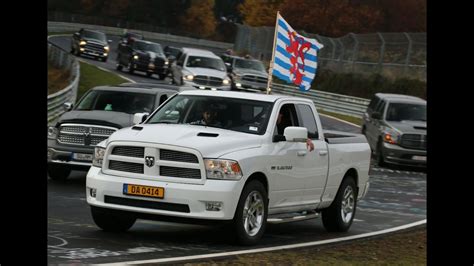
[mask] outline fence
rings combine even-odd
[[[351,33],[339,38],[331,38],[309,33],[302,31],[297,31],[302,35],[307,37],[316,39],[325,46],[319,51],[318,58],[318,69],[328,69],[337,72],[347,72],[367,74],[376,73],[392,78],[406,77],[426,81],[426,33],[387,33],[357,34]],[[274,27],[253,27],[237,24],[238,29],[236,35],[234,46],[234,50],[248,53],[255,57],[265,61],[270,61],[272,54],[274,31]]]
[[[80,67],[78,61],[72,56],[67,52],[56,46],[48,42],[48,59],[51,64],[56,67],[61,68],[68,69],[71,74],[70,78],[71,82],[67,87],[59,91],[48,96],[47,104],[48,106],[48,124],[52,123],[60,116],[66,111],[63,108],[63,104],[66,102],[74,103],[76,99],[79,81],[80,73]]]

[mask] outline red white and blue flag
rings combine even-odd
[[[282,18],[278,12],[277,16],[276,31],[276,42],[274,54],[274,62],[272,75],[273,75],[289,83],[295,84],[303,91],[307,91],[311,88],[311,84],[316,74],[317,66],[317,53],[324,46],[315,39],[307,38],[296,33],[288,23]]]

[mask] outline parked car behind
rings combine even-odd
[[[107,39],[107,37],[105,33],[98,31],[86,29],[80,29],[79,31],[73,34],[71,44],[71,53],[75,54],[76,56],[80,56],[84,54],[92,56],[106,62],[108,58],[110,49],[109,45],[112,41]]]
[[[379,165],[382,166],[389,164],[419,166],[426,167],[426,161],[427,134],[426,127],[426,101],[420,98],[412,96],[396,94],[377,93],[371,101],[364,115],[363,120],[362,133],[366,136],[369,143]]]
[[[70,102],[65,104],[66,111],[53,126],[48,127],[48,173],[50,178],[54,180],[66,180],[71,170],[87,170],[91,165],[94,146],[118,129],[131,126],[142,121],[134,121],[135,117],[143,118],[174,94],[189,88],[163,84],[140,84],[127,83],[116,86],[101,86],[90,89],[80,100],[74,108]]]

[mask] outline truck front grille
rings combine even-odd
[[[201,85],[214,86],[219,86],[223,85],[223,80],[219,78],[208,76],[204,76],[198,75],[193,78],[194,83]]]
[[[113,128],[91,125],[85,125],[63,124],[59,129],[59,133],[57,139],[59,143],[66,144],[78,145],[87,146],[95,146],[100,142],[108,138],[111,134],[118,129]]]
[[[410,149],[422,150],[426,150],[427,141],[426,140],[426,135],[416,134],[403,134],[401,138],[400,145],[402,147]]]
[[[174,177],[181,178],[185,178],[200,179],[201,177],[201,173],[199,169],[182,168],[165,166],[160,166],[160,175],[163,176]]]
[[[252,82],[262,83],[266,84],[268,81],[268,79],[263,77],[251,75],[244,75],[242,78],[242,80]]]
[[[160,149],[160,160],[175,161],[181,162],[198,163],[198,158],[193,154],[177,151],[170,150],[164,149]]]
[[[117,146],[113,148],[112,154],[114,155],[118,155],[122,156],[131,157],[144,158],[144,147],[126,146]]]
[[[103,53],[105,52],[104,45],[96,43],[95,43],[88,41],[84,48],[89,51],[93,51],[99,53]]]
[[[110,160],[109,163],[109,169],[113,170],[118,171],[133,173],[143,174],[144,172],[144,164],[135,163]]]

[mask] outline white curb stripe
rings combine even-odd
[[[175,262],[179,261],[205,259],[228,256],[265,252],[280,250],[314,246],[357,239],[373,236],[397,231],[424,224],[426,223],[426,219],[420,221],[401,226],[396,227],[374,232],[340,238],[317,241],[297,244],[285,245],[273,247],[238,251],[209,254],[169,258],[146,260],[136,261],[120,262],[116,263],[96,264],[99,265],[120,265],[135,264],[156,263]]]

